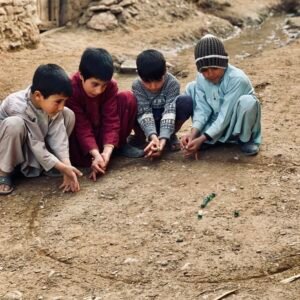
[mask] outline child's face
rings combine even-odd
[[[39,91],[35,91],[32,95],[32,101],[35,106],[45,112],[48,116],[53,117],[58,113],[64,109],[65,102],[69,98],[65,96],[60,94],[58,94],[51,95],[47,98],[45,98]]]
[[[204,77],[207,80],[215,84],[219,83],[224,74],[224,72],[225,70],[221,68],[202,68],[200,72]]]
[[[104,92],[106,88],[108,82],[92,77],[85,80],[84,79],[81,75],[80,77],[82,81],[82,85],[85,92],[88,96],[92,98],[96,97]]]
[[[149,91],[153,93],[158,92],[160,91],[164,83],[165,79],[164,75],[161,80],[148,82],[142,80],[142,82],[145,88]]]

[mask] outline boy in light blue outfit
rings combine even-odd
[[[258,153],[261,140],[261,111],[260,104],[255,95],[254,89],[247,75],[241,70],[227,63],[229,58],[226,52],[222,41],[213,35],[209,34],[200,39],[195,48],[195,62],[199,73],[198,74],[196,80],[188,84],[186,88],[186,95],[179,97],[192,98],[193,104],[192,128],[190,133],[181,138],[181,147],[186,157],[193,156],[198,157],[198,151],[204,143],[213,144],[217,142],[225,143],[233,140],[238,141],[241,146],[241,151],[246,155],[254,155]]]

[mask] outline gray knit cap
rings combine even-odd
[[[224,46],[221,40],[210,34],[203,36],[197,44],[194,52],[196,65],[199,72],[203,68],[214,67],[226,69],[228,64],[229,57],[225,50]]]

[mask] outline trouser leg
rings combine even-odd
[[[0,124],[0,170],[6,173],[12,173],[16,166],[24,162],[25,159],[23,151],[23,146],[25,142],[27,131],[24,122],[22,118],[14,116],[4,119]]]
[[[186,121],[192,116],[193,112],[193,101],[192,97],[184,95],[181,95],[177,97],[176,102],[176,110],[175,129],[175,133],[178,132],[184,123]]]
[[[137,105],[136,100],[132,92],[128,91],[123,91],[125,92],[120,92],[117,96],[118,108],[118,112],[120,120],[119,148],[120,147],[126,143],[127,138],[130,134],[135,125],[137,110]]]
[[[66,107],[64,107],[63,114],[64,122],[68,136],[70,136],[74,128],[75,124],[75,115],[73,111]]]
[[[251,140],[255,140],[259,136],[260,138],[260,105],[258,101],[253,97],[249,95],[245,95],[240,98],[238,103],[237,112],[237,117],[235,125],[233,131],[233,136],[239,136],[239,140],[245,143]]]

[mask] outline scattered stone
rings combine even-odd
[[[158,264],[160,264],[162,266],[167,266],[168,265],[168,261],[164,260],[163,261],[159,261]]]
[[[13,291],[9,292],[5,295],[4,294],[3,300],[22,300],[23,298],[23,294],[19,291],[15,290],[17,291]]]
[[[87,24],[87,27],[97,30],[102,31],[113,29],[118,26],[118,21],[114,14],[108,13],[101,13],[93,16]]]
[[[203,210],[199,210],[197,214],[197,216],[199,220],[203,218],[203,213],[204,215]]]
[[[106,6],[110,6],[114,4],[117,4],[118,2],[118,0],[101,0],[101,4],[105,5]]]
[[[121,65],[120,68],[120,72],[123,73],[136,73],[136,61],[132,59],[127,59],[129,60],[125,60]]]
[[[54,276],[56,272],[53,270],[51,270],[48,275],[48,277],[49,279]]]
[[[91,6],[87,9],[91,12],[105,12],[110,10],[109,7],[108,7],[104,5],[99,5],[97,6]]]
[[[191,265],[191,263],[185,263],[181,268],[182,271],[189,269]]]
[[[112,14],[116,15],[121,14],[124,10],[121,6],[115,5],[113,6],[111,6],[110,10]]]
[[[288,28],[295,29],[300,29],[300,16],[298,17],[292,17],[288,19],[287,18],[286,24],[290,27]]]
[[[137,263],[138,261],[138,259],[129,257],[125,259],[124,264],[128,264]]]
[[[124,7],[125,7],[135,4],[135,0],[124,0],[119,4]]]

